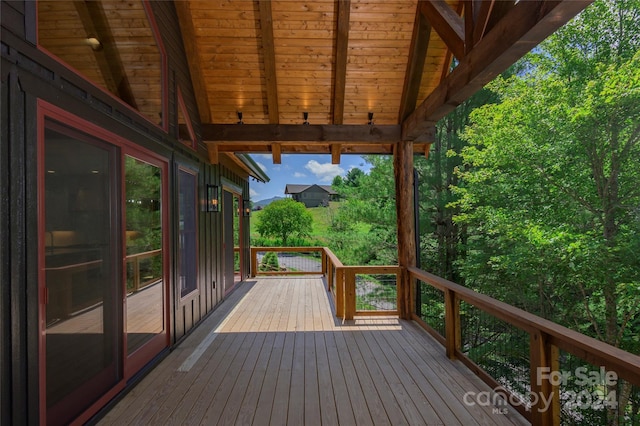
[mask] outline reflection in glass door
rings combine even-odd
[[[126,286],[125,321],[126,343],[126,353],[128,357],[154,340],[158,343],[145,354],[143,362],[156,354],[158,350],[166,346],[166,284],[163,257],[163,179],[161,167],[129,156],[125,156],[125,192]],[[127,372],[131,369],[128,361]]]
[[[45,340],[47,424],[65,424],[85,410],[122,378],[121,347],[120,266],[117,260],[119,251],[117,203],[116,148],[49,121],[44,136],[44,225],[44,285],[46,290],[45,321]]]

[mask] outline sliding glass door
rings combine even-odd
[[[46,304],[45,310],[46,390],[47,424],[65,424],[90,406],[122,378],[121,349],[122,314],[120,280],[118,204],[118,180],[117,149],[113,146],[50,122],[45,132],[44,187],[44,267]]]
[[[42,119],[39,153],[40,304],[41,336],[40,363],[41,406],[46,412],[46,422],[53,425],[81,421],[123,387],[126,381],[169,345],[168,189],[168,161],[99,128],[62,112],[56,110]]]
[[[139,153],[133,152],[125,156],[124,167],[124,186],[126,258],[125,307],[126,369],[127,376],[133,374],[168,344],[167,297],[167,266],[164,247],[165,238],[166,200],[163,190],[166,186],[166,163],[157,160]]]

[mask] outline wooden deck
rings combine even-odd
[[[290,278],[268,277],[242,283],[195,331],[152,371],[99,422],[103,425],[140,424],[303,425],[494,425],[529,424],[512,408],[505,415],[492,412],[493,407],[465,404],[463,397],[467,391],[489,391],[488,387],[461,364],[447,359],[441,346],[414,323],[386,317],[359,318],[345,325],[334,317],[330,299],[320,277]]]

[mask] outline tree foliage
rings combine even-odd
[[[259,234],[264,237],[272,237],[281,238],[283,246],[287,246],[288,239],[292,236],[303,237],[311,235],[313,219],[311,215],[306,209],[305,205],[290,198],[284,198],[273,202],[264,208],[258,220],[256,229]]]

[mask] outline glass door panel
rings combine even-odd
[[[121,317],[119,282],[121,269],[118,261],[119,245],[116,202],[118,190],[116,168],[116,148],[92,139],[85,135],[50,122],[45,131],[44,187],[45,193],[45,248],[45,283],[47,292],[45,341],[46,355],[46,395],[48,424],[64,424],[81,413],[122,378],[122,370],[120,361]]]
[[[127,355],[130,355],[159,335],[165,335],[165,311],[166,299],[163,259],[163,226],[162,171],[159,167],[129,156],[125,156],[125,182],[126,264],[126,331]]]

